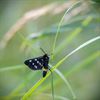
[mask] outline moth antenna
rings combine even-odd
[[[46,54],[48,54],[41,48],[40,48],[43,53]]]

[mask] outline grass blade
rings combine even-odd
[[[98,36],[96,37],[91,39],[81,45],[75,49],[67,55],[56,64],[51,70],[53,71],[59,66],[69,57],[76,52],[90,44],[100,39],[100,36]],[[22,100],[26,100],[30,95],[31,97],[31,95],[35,90],[35,89],[41,85],[46,79],[50,74],[50,73],[49,71],[45,78],[40,79],[30,90],[26,92],[22,98]]]
[[[72,95],[73,100],[76,100],[76,96],[70,84],[63,74],[57,69],[55,69],[55,72],[58,74],[68,87],[68,88]]]
[[[92,54],[92,55],[80,62],[68,71],[65,76],[68,76],[73,73],[77,71],[78,71],[91,62],[93,62],[93,60],[94,60],[99,57],[100,57],[100,51],[98,51]]]
[[[52,60],[54,56],[54,51],[57,39],[61,25],[64,19],[64,18],[69,11],[71,9],[76,5],[81,2],[79,1],[73,4],[72,5],[72,6],[67,9],[60,21],[58,25],[57,32],[55,37],[53,46],[51,54],[52,53],[53,54],[51,58]]]

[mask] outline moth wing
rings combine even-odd
[[[43,56],[31,59],[26,60],[24,63],[26,65],[31,69],[34,70],[42,70],[44,61],[43,62],[43,57],[41,57]]]

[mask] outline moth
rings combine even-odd
[[[49,70],[50,70],[48,66],[49,61],[49,57],[47,53],[45,53],[45,51],[41,48],[39,48],[43,51],[44,55],[39,57],[38,57],[26,60],[25,60],[24,64],[28,66],[30,69],[35,70],[42,70],[43,72],[43,77],[45,77],[48,71]]]

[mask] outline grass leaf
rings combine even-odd
[[[52,52],[51,53],[53,54],[51,58],[52,60],[54,56],[54,50],[56,45],[57,39],[59,32],[61,26],[64,19],[64,18],[69,11],[70,10],[76,5],[81,2],[79,1],[77,2],[73,4],[71,4],[73,5],[69,7],[64,14],[60,21],[58,25],[57,31],[54,41],[52,49]]]
[[[53,71],[59,66],[69,57],[76,52],[90,44],[100,39],[100,36],[98,36],[96,37],[91,39],[81,45],[75,49],[63,58],[51,69]],[[42,84],[50,74],[50,73],[49,71],[45,78],[40,79],[28,92],[26,92],[22,98],[22,100],[26,100],[30,95],[31,97],[31,95],[35,90],[37,88],[41,85],[39,84]]]

